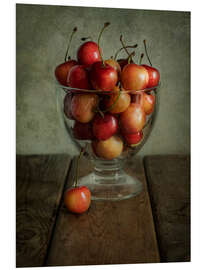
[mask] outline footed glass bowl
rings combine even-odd
[[[142,184],[137,178],[129,176],[125,171],[125,167],[129,159],[134,157],[143,146],[150,134],[154,125],[159,105],[159,98],[160,84],[155,87],[142,90],[124,91],[126,90],[110,91],[90,90],[73,88],[62,86],[56,81],[57,106],[62,122],[68,134],[77,148],[79,154],[82,148],[85,156],[92,164],[94,168],[92,172],[84,177],[78,179],[78,186],[86,185],[90,190],[92,195],[92,200],[120,200],[130,198],[139,194],[143,188]],[[124,112],[117,113],[127,101],[131,103]],[[135,131],[132,127],[136,121],[137,125],[139,131]]]

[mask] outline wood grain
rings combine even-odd
[[[152,207],[156,228],[160,251],[161,262],[177,262],[190,261],[190,160],[189,156],[150,156],[145,158],[145,166],[147,175]]]
[[[114,264],[148,263],[159,262],[159,255],[152,215],[147,189],[143,164],[139,158],[134,161],[128,164],[128,173],[135,177],[135,171],[137,176],[144,183],[144,191],[136,197],[127,200],[116,202],[110,202],[92,201],[89,211],[81,215],[75,215],[67,212],[63,204],[57,220],[55,232],[51,244],[47,262],[47,266],[89,265]],[[86,160],[82,159],[80,163],[80,176],[83,176],[90,172],[92,168],[88,165]]]
[[[42,266],[45,258],[50,237],[55,220],[56,214],[62,194],[66,177],[70,163],[70,158],[62,155],[55,155],[51,156],[17,156],[16,163],[16,267]]]

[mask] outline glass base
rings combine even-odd
[[[91,193],[91,199],[94,200],[100,200],[100,201],[104,200],[115,201],[127,199],[135,196],[139,194],[143,190],[143,186],[141,182],[137,178],[129,176],[124,170],[118,167],[105,167],[105,169],[100,166],[99,167],[95,167],[93,172],[79,179],[78,182],[79,186],[85,185],[90,189]]]

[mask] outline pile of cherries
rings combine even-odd
[[[73,90],[66,94],[64,101],[64,113],[67,118],[74,120],[73,130],[73,136],[79,140],[91,140],[92,148],[96,156],[107,160],[111,160],[120,156],[124,150],[125,146],[134,147],[138,145],[143,139],[143,131],[146,121],[146,116],[153,112],[155,104],[155,96],[152,91],[139,91],[148,88],[153,88],[158,86],[160,77],[159,71],[153,67],[149,58],[146,47],[146,42],[144,39],[144,44],[145,52],[150,64],[149,66],[141,64],[144,54],[141,54],[140,63],[136,64],[133,60],[135,52],[129,53],[128,48],[136,48],[138,44],[131,46],[125,46],[121,35],[120,40],[123,47],[110,59],[104,60],[102,50],[100,46],[100,40],[103,32],[110,23],[105,23],[99,35],[97,43],[92,41],[86,41],[77,49],[77,60],[67,57],[72,38],[78,28],[74,28],[71,36],[65,58],[65,62],[56,67],[55,72],[56,78],[60,85],[69,87]],[[126,59],[122,59],[116,60],[118,53],[124,49],[127,55]],[[75,89],[84,89],[80,91]],[[84,90],[90,90],[85,92]]]

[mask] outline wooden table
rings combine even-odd
[[[141,194],[133,198],[117,202],[106,202],[92,201],[90,209],[82,215],[70,214],[63,205],[63,193],[72,183],[75,161],[64,155],[50,155],[46,156],[17,156],[16,171],[16,267],[48,266],[92,265],[105,264],[122,264],[168,262],[185,262],[190,261],[190,156],[147,156],[143,160],[139,158],[129,162],[127,168],[129,174],[134,176],[136,171],[137,176],[142,182],[145,188]],[[91,171],[91,167],[86,160],[81,159],[79,175],[84,175]]]

